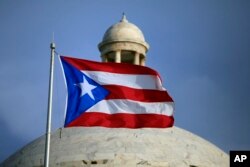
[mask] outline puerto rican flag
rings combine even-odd
[[[112,128],[142,128],[146,127],[151,128],[161,128],[172,127],[174,122],[173,114],[174,108],[174,104],[172,99],[162,85],[162,82],[158,73],[152,69],[142,66],[120,63],[104,63],[68,57],[60,56],[60,58],[65,76],[68,94],[65,123],[64,127],[81,126],[100,126]]]

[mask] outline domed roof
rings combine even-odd
[[[131,167],[140,166],[162,166],[166,167],[171,166],[179,166],[188,167],[192,166],[213,167],[229,167],[229,156],[215,146],[201,138],[191,133],[179,128],[175,127],[163,129],[150,128],[136,129],[116,128],[88,127],[74,127],[72,128],[67,128],[59,129],[51,135],[50,164],[52,166],[90,166],[94,165],[105,166],[127,166]],[[29,144],[3,162],[1,165],[8,167],[17,166],[43,166],[45,136],[42,136]]]
[[[103,37],[102,41],[99,45],[100,48],[103,44],[104,44],[112,42],[132,42],[141,44],[147,48],[149,47],[149,46],[146,42],[143,34],[141,30],[135,25],[127,21],[125,14],[123,17],[121,21],[111,26],[105,33]]]

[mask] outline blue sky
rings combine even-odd
[[[0,79],[0,128],[1,132],[0,141],[0,162],[25,145],[45,133],[47,108],[50,51],[49,46],[54,31],[57,52],[64,55],[100,61],[99,53],[97,46],[108,27],[120,20],[123,12],[125,12],[129,21],[137,25],[143,32],[146,40],[150,45],[146,64],[159,72],[163,79],[163,83],[175,101],[175,125],[192,132],[211,142],[226,152],[230,150],[250,150],[250,69],[250,1],[244,0],[235,1],[231,0],[213,0],[191,1],[181,0],[174,1],[166,0],[77,0],[72,1],[60,0],[49,1],[5,0],[0,0]],[[55,73],[52,125],[53,130],[63,126],[66,95],[66,90],[59,62],[56,58]]]

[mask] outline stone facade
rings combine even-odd
[[[228,155],[210,143],[199,137],[191,133],[176,127],[161,129],[154,129],[148,128],[138,129],[108,128],[94,127],[90,128],[79,127],[69,128],[59,129],[52,134],[51,143],[50,166],[71,167],[104,167],[102,166],[111,167],[229,167],[229,159]],[[26,146],[10,157],[0,165],[2,167],[43,167],[44,149],[44,143],[45,137],[44,135]]]

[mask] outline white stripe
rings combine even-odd
[[[172,116],[173,114],[174,106],[173,102],[156,102],[152,103],[140,102],[128,100],[122,100],[118,99],[120,100],[103,100],[99,102],[86,111],[87,112],[101,112],[109,114],[120,113],[124,113],[143,114],[159,114],[163,115]]]
[[[142,89],[164,90],[166,89],[162,87],[161,81],[158,76],[151,75],[125,74],[120,74],[107,72],[93,71],[80,71],[82,72],[89,77],[94,80],[101,85],[120,85],[129,87],[133,88]]]

